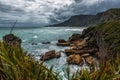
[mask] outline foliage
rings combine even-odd
[[[26,52],[25,52],[21,49],[16,48],[18,47],[13,47],[6,45],[4,45],[1,41],[0,44],[0,80],[57,80],[56,77],[57,79],[57,75],[55,75],[55,74],[52,70],[53,67],[52,66],[49,70],[45,65],[44,67],[43,63],[40,63],[30,56],[27,55]]]

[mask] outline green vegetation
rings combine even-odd
[[[120,19],[118,19],[116,20],[104,23],[96,27],[97,32],[99,30],[102,34],[105,42],[107,46],[107,50],[110,55],[117,54],[119,54],[120,56]]]
[[[52,70],[52,66],[49,70],[45,65],[44,67],[43,63],[40,63],[30,56],[27,55],[26,52],[25,52],[21,49],[16,48],[18,47],[13,47],[6,45],[4,45],[1,41],[0,44],[0,80],[57,80],[56,77],[57,79],[57,74],[55,74]]]

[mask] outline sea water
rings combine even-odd
[[[13,32],[11,33],[15,33],[14,34],[22,39],[22,46],[25,50],[26,52],[27,50],[28,54],[30,54],[34,56],[36,60],[40,60],[40,55],[41,55],[48,51],[53,50],[60,51],[65,51],[63,50],[69,47],[64,47],[56,46],[57,40],[59,39],[63,39],[68,40],[68,39],[73,33],[77,33],[81,34],[84,28],[78,27],[76,28],[75,26],[74,28],[68,27],[42,27],[40,28],[14,28]],[[65,72],[65,68],[68,66],[66,60],[66,55],[62,52],[61,55],[61,57],[57,59],[52,59],[48,61],[45,62],[45,65],[46,63],[47,67],[49,67],[53,65],[54,67],[54,71],[59,72],[61,76],[62,78],[63,76],[63,80],[65,80],[66,73]],[[0,28],[0,40],[2,40],[2,37],[7,34],[9,34],[10,29],[8,28]],[[69,65],[69,66],[71,70],[71,72],[75,72],[77,69],[81,69],[83,67],[73,65]],[[50,44],[42,44],[42,42],[47,42],[45,41],[49,41],[52,43]]]

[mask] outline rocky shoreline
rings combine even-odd
[[[90,27],[86,29],[83,30],[82,34],[74,34],[70,37],[69,38],[67,41],[63,39],[59,39],[57,43],[55,44],[58,46],[68,46],[69,48],[64,50],[64,55],[65,53],[67,57],[66,60],[68,64],[70,64],[82,66],[83,64],[83,59],[89,66],[94,65],[96,65],[95,61],[97,61],[93,58],[96,58],[100,63],[102,62],[103,64],[107,64],[107,61],[115,61],[116,58],[117,60],[117,54],[118,56],[120,51],[119,44],[120,46],[119,32],[120,28],[119,27],[120,24],[119,23],[120,19],[116,20],[105,23],[99,25],[94,27]],[[53,58],[57,58],[54,56],[51,58],[51,55],[50,55],[47,60],[51,59]],[[45,52],[44,57],[46,54]],[[60,57],[59,55],[58,59]],[[48,51],[47,54],[49,53]]]
[[[82,34],[73,34],[72,37],[71,35],[67,41],[63,39],[59,39],[57,43],[55,44],[58,46],[68,46],[69,48],[64,50],[63,53],[66,54],[67,58],[66,59],[67,63],[70,64],[82,66],[84,62],[84,59],[86,63],[91,66],[91,65],[95,65],[95,58],[94,60],[95,56],[97,58],[100,52],[99,51],[98,47],[93,47],[95,46],[91,47],[89,46],[89,42],[88,42],[90,38],[90,36],[85,36]],[[55,50],[50,51],[47,52],[43,55],[42,55],[40,60],[44,61],[49,60],[55,58],[59,58],[61,56],[61,52],[55,52]],[[58,55],[57,57],[55,56]]]

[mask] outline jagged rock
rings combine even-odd
[[[68,56],[72,54],[74,54],[74,50],[72,49],[66,49],[65,48],[64,53]]]
[[[37,43],[32,43],[32,45],[37,45]]]
[[[45,41],[47,42],[42,42],[42,44],[50,44],[50,41]]]
[[[59,39],[57,44],[55,45],[60,46],[70,46],[70,43],[66,41],[63,39]]]
[[[85,57],[85,61],[90,65],[93,65],[94,63],[94,58],[92,56],[89,56]]]
[[[71,48],[75,50],[79,50],[83,49],[86,45],[86,43],[88,39],[88,37],[86,37],[86,38],[78,40],[78,41],[73,42],[73,44],[71,44]]]
[[[55,45],[60,46],[70,46],[70,43],[68,42],[64,42],[66,43],[58,43]]]
[[[64,43],[67,42],[63,39],[60,39],[59,38],[58,43]]]
[[[82,35],[80,34],[74,34],[70,37],[69,37],[68,41],[71,42],[77,41],[78,40],[82,38]]]
[[[59,58],[61,55],[61,53],[60,52],[56,52],[55,54],[55,58]]]
[[[83,65],[83,61],[80,55],[73,54],[73,55],[68,56],[67,59],[68,64],[74,64],[79,65]]]
[[[90,53],[84,53],[84,54],[80,56],[85,57],[91,56],[90,55]]]
[[[6,44],[13,46],[21,47],[22,40],[18,37],[13,34],[7,34],[9,35],[5,35],[3,38],[3,42]]]
[[[42,54],[40,61],[41,60],[45,61],[53,58],[58,58],[62,55],[61,54],[60,52],[55,52],[55,50],[50,51],[46,52],[43,56]]]
[[[99,50],[97,49],[84,50],[77,50],[69,49],[65,49],[64,53],[68,56],[72,54],[77,54],[82,55],[86,53],[93,54],[94,54]]]

